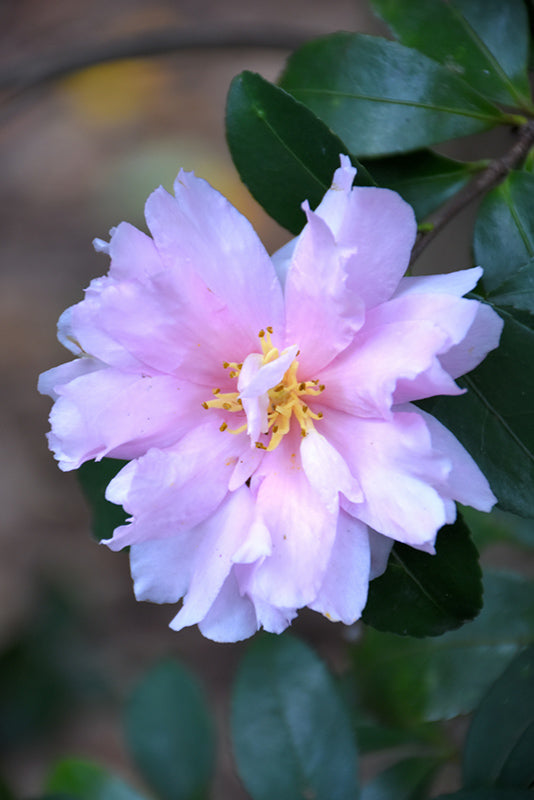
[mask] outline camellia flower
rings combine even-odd
[[[413,211],[394,191],[377,188],[351,188],[355,171],[343,156],[332,186],[314,212],[304,203],[308,223],[298,237],[270,259],[247,220],[206,182],[182,171],[175,184],[175,198],[159,187],[148,199],[145,214],[152,238],[124,222],[112,231],[109,244],[96,240],[95,247],[111,256],[110,274],[91,283],[82,302],[67,310],[59,320],[59,340],[78,357],[41,375],[39,389],[54,398],[49,441],[63,471],[78,468],[84,461],[108,456],[130,461],[107,486],[107,499],[123,506],[131,518],[105,543],[114,551],[129,545],[136,598],[163,603],[184,602],[170,626],[177,630],[195,623],[208,638],[227,642],[248,637],[260,628],[280,633],[305,605],[334,620],[350,623],[358,619],[366,602],[369,580],[383,571],[394,539],[432,553],[438,529],[455,519],[455,500],[487,512],[496,501],[483,474],[452,434],[411,402],[439,394],[461,394],[454,379],[475,367],[498,342],[502,321],[487,305],[461,297],[475,285],[483,270],[476,268],[444,275],[404,277],[416,231]]]

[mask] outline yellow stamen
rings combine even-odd
[[[267,410],[268,440],[255,442],[255,447],[262,450],[271,451],[275,449],[290,430],[293,417],[299,425],[301,436],[305,437],[314,427],[314,420],[323,419],[323,412],[314,412],[303,398],[310,399],[317,398],[326,388],[318,379],[307,381],[297,381],[299,361],[295,358],[278,384],[268,391],[269,404]],[[232,413],[244,411],[242,402],[237,391],[223,393],[218,387],[212,390],[214,398],[201,404],[206,409],[212,408]],[[262,366],[275,361],[280,355],[279,350],[272,344],[271,337],[273,329],[270,325],[258,332],[262,351]],[[244,363],[224,361],[223,367],[230,370],[228,377],[235,380],[239,375]],[[229,428],[227,422],[220,424],[220,431],[235,434],[246,432],[248,426],[246,422],[235,429]]]

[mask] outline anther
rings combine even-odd
[[[304,391],[306,387],[306,383],[305,382],[301,382],[299,385],[299,391]]]
[[[272,334],[273,333],[273,329],[272,326],[267,326],[266,330],[267,330],[269,334]]]
[[[223,368],[226,369],[230,366],[229,362],[225,361],[223,363]]]
[[[226,402],[222,404],[222,407],[226,410],[230,410],[231,408],[231,404]]]
[[[267,450],[267,447],[262,443],[257,441],[254,446],[258,449]]]
[[[208,402],[203,402],[202,404],[203,408],[208,409],[209,407],[207,403]]]
[[[214,388],[212,391],[213,394],[216,395],[220,393],[220,388]]]
[[[223,432],[228,428],[228,426],[226,422],[224,422],[220,425],[219,429],[222,433]]]
[[[264,338],[265,334],[265,331],[262,329],[261,329],[258,334],[259,338]]]
[[[233,370],[229,373],[229,377],[232,378],[233,378],[237,377],[238,373],[237,371]]]

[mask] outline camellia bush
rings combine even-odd
[[[252,800],[408,800],[438,796],[459,800],[526,800],[534,790],[534,593],[525,574],[481,570],[478,551],[496,540],[522,550],[534,544],[534,226],[534,109],[529,80],[529,44],[534,12],[523,0],[372,0],[393,40],[344,31],[307,42],[290,56],[276,85],[246,70],[229,87],[226,118],[228,146],[243,182],[268,213],[289,232],[286,246],[269,256],[247,219],[205,181],[181,170],[171,195],[160,187],[149,196],[145,210],[149,236],[125,221],[94,242],[109,272],[89,285],[83,300],[60,316],[58,335],[72,359],[40,375],[39,390],[53,399],[49,444],[62,470],[76,470],[92,509],[94,534],[114,551],[128,547],[136,599],[171,604],[170,628],[194,626],[215,643],[251,639],[233,685],[229,727],[237,772]],[[43,798],[200,800],[211,796],[216,748],[213,719],[200,685],[182,666],[169,660],[148,672],[125,708],[126,743],[147,789],[142,795],[101,765],[67,759],[52,767]],[[471,265],[450,263],[446,274],[422,274],[418,259],[438,234],[443,248],[451,221],[469,204],[477,204]],[[334,676],[311,648],[287,631],[305,606],[336,623],[348,668]],[[503,152],[494,160],[457,161],[437,145],[501,127]],[[397,755],[372,780],[360,780],[360,756],[387,750]],[[461,777],[454,794],[439,794],[439,771],[459,760]],[[472,713],[460,749],[445,722]]]

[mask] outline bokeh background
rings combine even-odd
[[[91,0],[0,0],[0,373],[2,386],[0,424],[0,772],[20,797],[38,796],[50,765],[61,756],[73,755],[97,760],[136,785],[139,781],[125,751],[120,720],[120,705],[148,666],[164,656],[176,656],[199,675],[216,712],[223,742],[213,798],[238,800],[247,796],[234,774],[226,738],[230,684],[243,646],[210,644],[194,629],[175,634],[167,628],[174,609],[134,602],[126,554],[114,554],[91,539],[88,512],[74,475],[59,472],[44,440],[51,401],[36,394],[37,374],[69,358],[54,338],[56,321],[63,309],[81,299],[83,287],[107,269],[107,258],[94,252],[90,242],[124,219],[143,227],[143,205],[148,194],[161,183],[169,189],[180,167],[193,170],[229,197],[251,220],[271,252],[287,240],[287,234],[266,216],[241,184],[227,151],[224,133],[225,96],[232,78],[246,68],[275,80],[289,52],[284,43],[343,29],[385,33],[363,0]],[[155,57],[115,61],[39,82],[53,67],[131,40],[164,31],[195,35],[233,35],[243,46],[189,49]],[[344,667],[344,637],[358,634],[304,612],[294,627],[336,668]],[[435,246],[428,260],[433,269],[468,267],[468,226],[460,224],[452,237],[456,248]],[[260,37],[272,42],[273,47],[257,47]]]

